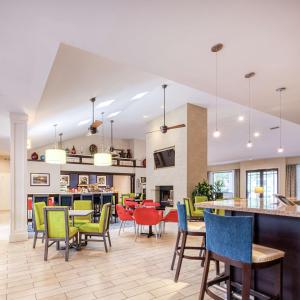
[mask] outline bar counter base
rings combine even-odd
[[[283,262],[283,300],[300,300],[300,218],[272,215],[247,213],[235,211],[226,211],[226,215],[239,216],[254,216],[254,243],[270,247],[284,251],[285,255]],[[256,270],[252,275],[252,286],[254,289],[264,293],[272,295],[276,289],[275,282],[275,277],[278,270],[274,267],[261,270]],[[240,281],[240,275],[238,271],[234,269],[233,280]]]

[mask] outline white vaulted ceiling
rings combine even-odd
[[[268,131],[269,124],[277,124],[277,119],[271,116],[278,116],[278,99],[274,89],[285,85],[288,89],[284,98],[284,119],[300,124],[300,84],[300,42],[298,35],[300,24],[300,2],[296,0],[236,1],[198,0],[182,1],[177,0],[153,1],[130,0],[124,1],[7,1],[0,2],[0,144],[0,150],[7,150],[9,132],[8,111],[24,111],[30,115],[30,133],[37,144],[47,142],[52,122],[65,123],[62,128],[67,137],[84,133],[84,127],[79,128],[75,123],[90,117],[90,108],[85,106],[91,96],[99,96],[99,100],[116,98],[116,102],[106,111],[123,110],[116,120],[116,132],[122,137],[141,137],[145,129],[145,120],[142,116],[154,117],[160,114],[161,96],[160,84],[166,80],[170,83],[169,94],[170,103],[168,110],[189,101],[209,107],[209,114],[213,114],[214,68],[214,57],[210,52],[210,47],[217,42],[224,42],[224,49],[220,54],[220,94],[223,99],[222,109],[229,114],[220,114],[225,132],[235,132],[222,135],[222,141],[209,140],[209,154],[211,162],[229,161],[244,155],[244,139],[246,128],[242,125],[236,129],[235,114],[246,108],[238,106],[247,104],[247,83],[242,75],[250,71],[258,73],[253,81],[253,106],[262,113],[257,114],[257,124],[270,140],[267,145],[261,144],[252,150],[252,158],[273,156],[276,145],[276,133]],[[300,127],[287,121],[286,139],[292,148],[288,155],[299,154],[298,142],[293,136]],[[129,102],[133,94],[145,91],[151,92],[139,101]],[[216,150],[220,145],[225,150],[221,152]],[[235,150],[226,152],[233,145]]]

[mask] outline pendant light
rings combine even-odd
[[[252,109],[251,104],[251,78],[255,76],[255,73],[253,72],[249,72],[251,73],[248,73],[244,76],[247,80],[248,78],[248,141],[246,145],[248,149],[253,147],[253,144],[251,138],[251,113]]]
[[[213,137],[216,138],[220,137],[221,133],[219,130],[218,125],[218,52],[222,50],[224,44],[218,43],[211,48],[211,52],[215,53],[215,130],[213,133]]]
[[[66,162],[66,151],[57,147],[56,134],[57,123],[54,126],[54,148],[50,149],[47,149],[45,152],[45,162],[51,164],[65,164]]]
[[[278,92],[279,92],[279,148],[277,150],[278,153],[280,153],[284,152],[284,148],[282,146],[282,92],[283,92],[287,89],[284,87],[282,87],[275,90]]]
[[[99,153],[94,154],[94,165],[97,166],[111,166],[112,164],[112,154],[108,152],[105,151],[105,147],[104,132],[104,114],[102,111],[102,143],[101,148],[102,151]]]

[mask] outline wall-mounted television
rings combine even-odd
[[[168,148],[155,151],[154,154],[154,162],[155,168],[159,168],[170,167],[175,166],[175,147],[172,147]]]

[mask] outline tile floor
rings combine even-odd
[[[7,299],[86,299],[136,299],[140,300],[147,299],[198,299],[202,270],[198,261],[184,260],[179,281],[175,284],[173,280],[175,272],[170,270],[170,266],[177,227],[167,224],[166,233],[161,239],[142,237],[135,242],[133,228],[127,228],[118,237],[118,231],[116,227],[111,230],[112,238],[112,247],[108,255],[104,251],[102,243],[90,243],[81,251],[71,250],[69,263],[64,261],[63,252],[57,252],[54,245],[49,250],[49,262],[43,262],[43,245],[39,239],[36,249],[32,249],[32,240],[18,243],[8,243],[5,235],[8,229],[5,214],[0,214],[0,234],[0,300]],[[199,243],[196,239],[192,238],[191,243]]]

